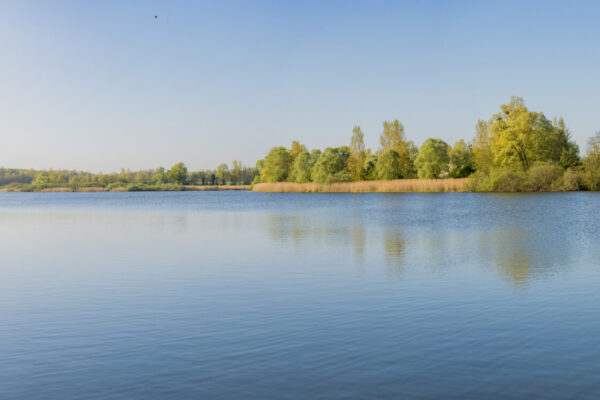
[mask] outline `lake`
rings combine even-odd
[[[149,192],[143,193],[0,193],[0,398],[5,399],[387,399],[600,398],[600,193],[498,195],[463,193],[431,194],[276,194],[241,192]]]

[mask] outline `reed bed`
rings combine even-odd
[[[468,178],[460,179],[445,179],[433,180],[411,179],[404,179],[385,181],[365,181],[327,184],[279,182],[277,183],[261,183],[254,185],[252,190],[256,192],[264,192],[277,193],[288,192],[311,193],[352,193],[375,192],[388,193],[411,192],[463,192],[467,190],[467,186]]]
[[[251,189],[249,185],[213,185],[199,186],[189,185],[184,187],[186,191],[187,190],[204,191],[210,191],[233,190],[242,190],[242,191]]]

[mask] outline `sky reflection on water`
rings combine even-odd
[[[597,398],[600,394],[597,372],[600,361],[599,281],[600,197],[593,194],[494,196],[466,194],[426,195],[271,195],[246,193],[145,193],[139,194],[25,194],[0,196],[0,319],[0,357],[10,368],[0,368],[0,393],[6,398],[279,398]]]

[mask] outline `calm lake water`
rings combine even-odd
[[[242,192],[177,192],[169,193],[0,193],[0,399],[255,399],[455,398],[600,399],[600,194],[483,195],[479,194],[271,194]]]

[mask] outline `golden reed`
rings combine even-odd
[[[313,193],[319,192],[326,193],[348,193],[371,192],[393,193],[402,192],[462,192],[467,190],[467,186],[468,178],[460,179],[444,179],[434,180],[412,179],[402,179],[386,181],[365,181],[327,184],[307,183],[291,183],[287,182],[269,183],[261,183],[254,185],[253,191],[258,192],[290,192]]]

